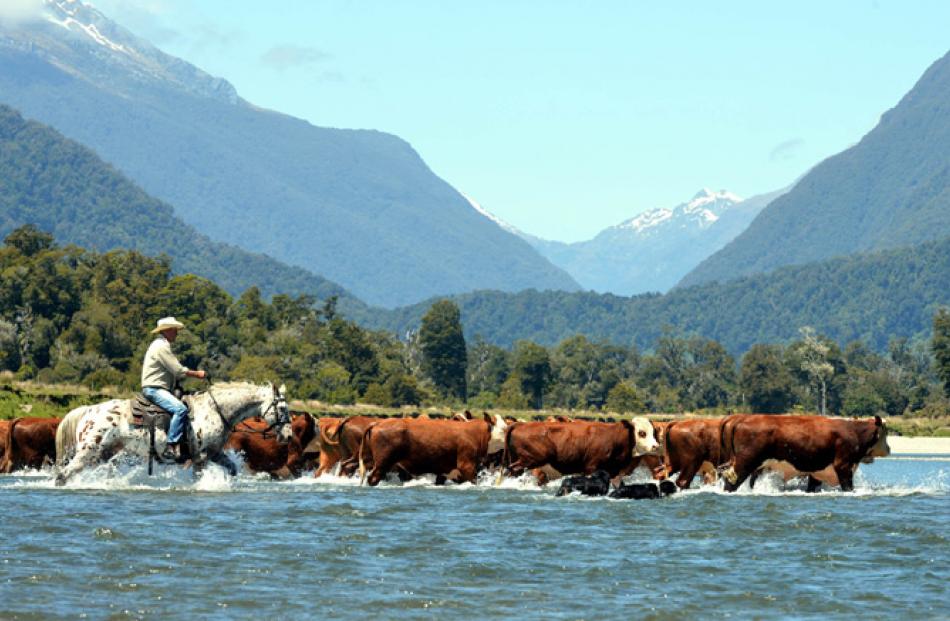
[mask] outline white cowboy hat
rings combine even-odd
[[[167,329],[183,329],[185,325],[170,316],[157,320],[157,327],[151,331],[152,334],[160,332]]]

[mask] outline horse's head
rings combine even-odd
[[[286,389],[284,385],[279,386],[273,385],[273,398],[269,406],[265,409],[263,417],[267,424],[275,429],[278,443],[285,444],[289,442],[292,436],[291,417],[290,418],[289,407],[286,398]]]

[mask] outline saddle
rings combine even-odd
[[[147,429],[149,437],[149,475],[152,475],[152,460],[156,459],[159,463],[169,463],[161,458],[162,451],[157,449],[155,445],[155,430],[161,430],[167,435],[169,431],[172,414],[160,406],[150,401],[141,393],[136,393],[131,400],[131,426],[139,428]],[[173,393],[175,397],[189,405],[185,431],[183,441],[180,445],[180,453],[177,463],[183,463],[190,459],[192,453],[189,438],[193,413],[189,403],[183,399],[184,395],[180,387],[176,387]]]

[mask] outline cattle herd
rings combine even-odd
[[[858,465],[889,454],[886,425],[882,419],[850,419],[809,416],[736,414],[720,418],[692,418],[659,423],[642,417],[617,421],[552,417],[543,420],[523,421],[486,414],[475,418],[468,412],[450,417],[315,417],[305,412],[294,412],[290,443],[280,444],[262,420],[248,420],[236,427],[226,446],[243,455],[245,467],[254,472],[265,472],[276,478],[297,477],[312,469],[314,477],[333,472],[345,476],[357,476],[372,487],[391,474],[403,479],[434,474],[437,483],[475,481],[480,471],[493,470],[499,480],[530,472],[541,486],[551,479],[564,477],[557,495],[573,492],[622,498],[654,498],[689,488],[697,474],[708,484],[721,477],[725,491],[734,491],[748,479],[751,485],[764,470],[776,471],[785,479],[807,476],[807,491],[817,491],[823,483],[849,492],[853,487],[853,475]],[[0,473],[26,468],[37,468],[56,463],[55,431],[60,419],[21,418],[0,422]],[[657,483],[624,484],[623,479],[639,467],[646,468]]]

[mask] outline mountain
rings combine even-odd
[[[0,100],[91,148],[153,196],[173,206],[178,216],[209,237],[260,252],[330,278],[369,302],[386,305],[405,304],[436,295],[486,288],[514,291],[527,288],[575,290],[578,283],[539,255],[530,245],[476,212],[456,190],[434,174],[409,144],[395,136],[375,131],[320,128],[296,118],[259,108],[241,99],[230,84],[164,53],[78,0],[46,0],[42,19],[0,27]]]
[[[335,295],[340,299],[340,311],[353,312],[363,310],[366,306],[338,285],[298,268],[283,264],[269,257],[208,239],[175,216],[171,207],[151,197],[88,149],[40,123],[27,121],[13,109],[0,104],[0,238],[23,224],[34,224],[40,229],[53,234],[57,241],[75,244],[99,251],[125,248],[156,256],[164,253],[171,258],[173,270],[180,273],[191,272],[214,280],[235,296],[251,286],[256,286],[266,295],[277,293],[313,295],[322,300]]]
[[[748,276],[725,283],[713,283],[674,290],[669,293],[626,297],[590,292],[477,292],[453,297],[459,305],[466,339],[481,338],[506,348],[520,338],[551,346],[577,333],[590,338],[649,349],[666,329],[718,340],[734,355],[740,355],[753,344],[789,341],[799,337],[799,327],[809,326],[841,343],[862,340],[881,352],[893,337],[929,338],[935,309],[950,304],[950,238],[910,247],[849,256],[806,265],[782,267],[771,273]],[[374,314],[366,319],[369,326],[403,333],[418,327],[432,300],[414,306]]]
[[[723,281],[743,275],[767,271],[783,265],[798,264],[859,252],[909,245],[950,235],[950,63],[950,52],[930,66],[917,83],[858,144],[820,163],[799,181],[793,189],[767,206],[743,233],[681,280],[683,286],[719,280]]]
[[[570,244],[542,239],[522,234],[541,254],[566,271],[584,287],[598,292],[628,295],[652,291],[666,291],[703,260],[721,248],[741,232],[768,203],[786,190],[756,196],[746,200],[724,190],[716,192],[704,188],[690,200],[674,207],[653,209],[602,231],[592,239]]]

